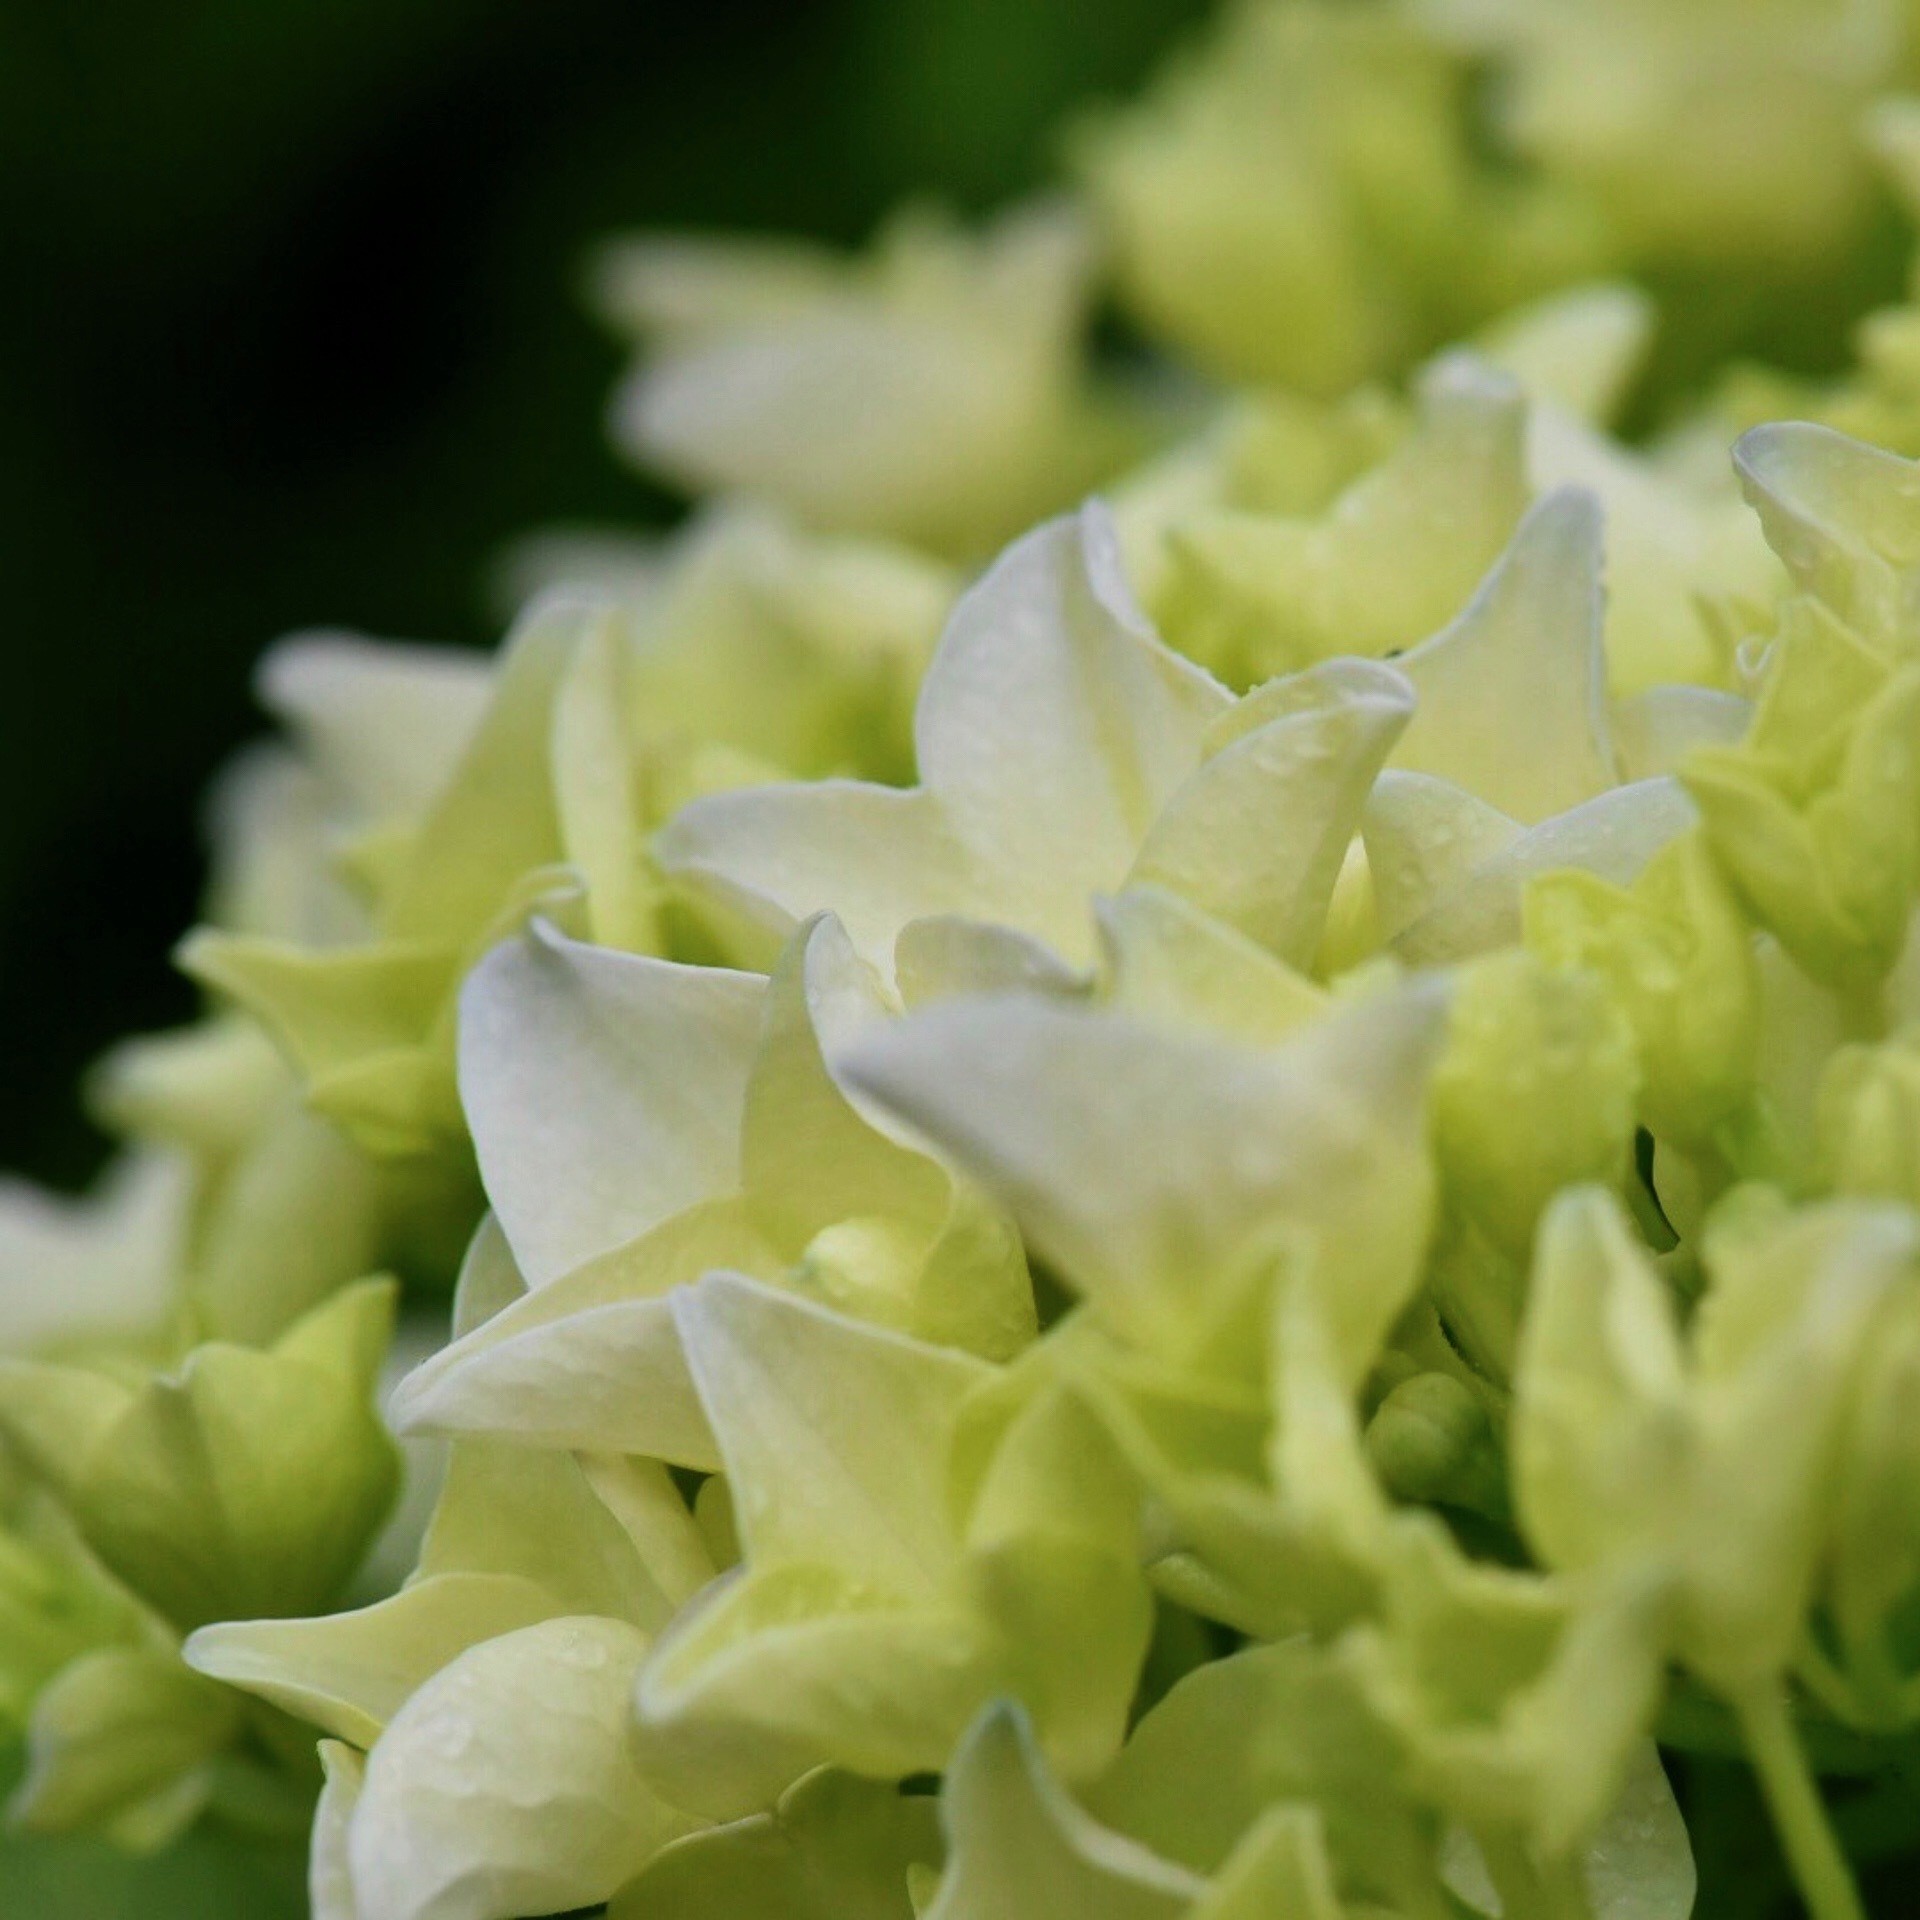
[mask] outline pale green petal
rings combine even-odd
[[[649,1454],[707,1470],[720,1464],[683,1358],[667,1295],[717,1266],[777,1278],[784,1264],[741,1217],[737,1202],[704,1203],[510,1304],[416,1368],[395,1391],[390,1414],[399,1431],[508,1436],[521,1445]]]
[[[1048,1771],[1024,1715],[1011,1705],[992,1707],[969,1731],[948,1772],[941,1802],[951,1855],[928,1920],[1177,1920],[1205,1887],[1195,1876],[1098,1824],[1072,1802]]]
[[[894,942],[906,921],[931,913],[978,911],[988,898],[933,795],[924,789],[904,791],[840,779],[809,784],[749,788],[691,801],[656,837],[654,854],[720,934],[731,959],[769,967],[796,929],[813,914],[830,909],[841,919],[862,957],[885,978],[892,978]]]
[[[753,977],[587,947],[539,926],[495,950],[470,976],[462,998],[460,1083],[488,1196],[529,1286],[539,1287],[698,1201],[732,1192],[739,1180],[738,1142],[748,1076],[759,1037],[765,983]]]
[[[1121,1743],[1152,1625],[1151,1598],[1140,1566],[1143,1548],[1139,1485],[1124,1457],[1078,1391],[1067,1385],[1040,1391],[1000,1436],[966,1513],[967,1587],[997,1634],[1002,1685],[1028,1709],[1054,1763],[1076,1780],[1105,1764]]]
[[[373,1380],[391,1326],[393,1283],[376,1279],[345,1289],[297,1323],[267,1352],[216,1342],[194,1348],[177,1373],[152,1375],[134,1390],[78,1369],[15,1364],[0,1402],[0,1421],[34,1467],[55,1485],[88,1543],[111,1570],[184,1630],[214,1618],[309,1612],[331,1600],[357,1565],[391,1503],[398,1473],[393,1445],[371,1404]]]
[[[159,1332],[180,1308],[178,1281],[184,1261],[194,1182],[193,1168],[183,1156],[162,1150],[134,1150],[115,1161],[86,1199],[68,1200],[17,1179],[0,1180],[0,1353],[28,1354],[106,1338],[137,1338]]]
[[[1822,1077],[1832,1056],[1847,1038],[1847,1013],[1839,998],[1809,978],[1777,942],[1764,938],[1756,943],[1759,1018],[1754,1060],[1757,1102],[1766,1122],[1764,1139],[1773,1151],[1754,1171],[1777,1180],[1796,1182],[1818,1166],[1818,1098]]]
[[[1633,1027],[1604,980],[1590,971],[1554,971],[1521,949],[1488,956],[1461,969],[1450,1004],[1448,1045],[1435,1069],[1432,1089],[1434,1141],[1440,1168],[1452,1194],[1494,1244],[1516,1259],[1526,1259],[1541,1210],[1561,1188],[1589,1181],[1619,1185],[1629,1171],[1641,1078],[1640,1053]]]
[[[1590,1843],[1585,1858],[1585,1873],[1596,1920],[1687,1920],[1694,1908],[1698,1880],[1688,1831],[1655,1748],[1649,1741],[1638,1748],[1620,1795]]]
[[[659,942],[657,883],[646,867],[638,755],[625,725],[627,646],[615,611],[607,609],[583,626],[570,662],[554,694],[551,743],[553,798],[565,859],[585,880],[591,934],[597,945],[654,952]]]
[[[1421,1127],[1421,1089],[1442,1016],[1433,994],[1419,989],[1387,993],[1342,1011],[1274,1051],[1255,1054],[1125,1018],[1014,1000],[948,1003],[874,1036],[847,1057],[846,1073],[923,1130],[1009,1203],[1036,1251],[1148,1346],[1178,1352],[1194,1337],[1194,1283],[1230,1279],[1233,1263],[1263,1231],[1289,1221],[1320,1237],[1329,1267],[1351,1276],[1345,1295],[1358,1319],[1393,1313],[1410,1288],[1428,1225],[1430,1182]]]
[[[1191,1910],[1190,1920],[1345,1920],[1326,1855],[1323,1827],[1316,1808],[1283,1805],[1264,1812],[1202,1899]]]
[[[569,1454],[490,1441],[462,1440],[453,1445],[442,1491],[420,1553],[416,1581],[452,1574],[507,1576],[553,1592],[564,1609],[628,1620],[654,1630],[672,1616],[682,1596],[677,1564],[650,1565],[629,1529],[596,1490],[584,1467]]]
[[[1266,1437],[1267,1467],[1291,1520],[1305,1533],[1318,1555],[1362,1578],[1371,1578],[1385,1550],[1389,1510],[1365,1456],[1352,1395],[1376,1361],[1388,1324],[1378,1306],[1351,1302],[1338,1282],[1346,1277],[1301,1258],[1283,1272],[1269,1330],[1269,1393],[1277,1409]]]
[[[443,1669],[401,1707],[368,1757],[361,1793],[349,1819],[347,1849],[359,1920],[500,1920],[500,1916],[553,1912],[604,1901],[629,1880],[655,1850],[693,1824],[650,1792],[625,1749],[628,1692],[648,1643],[635,1629],[615,1621],[578,1616],[530,1626],[474,1647]]]
[[[1595,495],[1604,511],[1607,543],[1605,635],[1607,684],[1624,699],[1666,683],[1723,684],[1731,645],[1711,610],[1717,605],[1768,606],[1787,583],[1754,517],[1739,501],[1716,437],[1709,473],[1690,471],[1685,459],[1623,446],[1549,404],[1535,404],[1528,417],[1528,468],[1538,493],[1575,485]]]
[[[257,668],[256,685],[261,703],[294,737],[309,764],[354,817],[370,820],[415,819],[436,799],[457,766],[492,697],[496,665],[484,655],[457,650],[372,642],[347,633],[317,632],[292,635],[269,650]]]
[[[183,1147],[216,1163],[245,1147],[259,1122],[287,1095],[288,1070],[272,1043],[251,1020],[241,1015],[214,1013],[188,1026],[126,1039],[113,1046],[82,1078],[88,1113],[107,1131],[146,1142]]]
[[[1601,624],[1601,520],[1597,502],[1584,491],[1569,489],[1549,495],[1529,512],[1500,561],[1458,620],[1395,663],[1413,686],[1419,702],[1392,755],[1395,766],[1452,780],[1526,826],[1566,811],[1614,786],[1616,774],[1606,706]]]
[[[644,1627],[673,1616],[737,1556],[737,1546],[716,1555],[708,1523],[696,1512],[700,1496],[718,1477],[712,1476],[690,1495],[662,1461],[630,1455],[583,1453],[578,1456],[581,1469],[592,1490],[619,1525],[637,1555],[652,1590],[637,1615]]]
[[[901,931],[894,947],[894,976],[900,999],[910,1010],[957,996],[1017,992],[1043,993],[1070,999],[1083,998],[1090,984],[1086,970],[1067,961],[1041,939],[1000,924],[956,914],[936,914],[909,921]]]
[[[747,1570],[724,1579],[674,1622],[640,1676],[633,1741],[643,1767],[662,1793],[712,1819],[733,1820],[772,1807],[792,1780],[824,1764],[883,1780],[940,1769],[978,1706],[997,1689],[993,1652],[978,1621],[958,1605],[902,1607],[869,1585],[826,1568],[785,1565],[762,1575]]]
[[[1475,352],[1514,379],[1534,402],[1545,400],[1586,422],[1603,425],[1612,418],[1642,366],[1658,319],[1652,298],[1630,282],[1599,282],[1552,294],[1499,318],[1475,337]]]
[[[714,1274],[674,1296],[673,1313],[725,1464],[744,1550],[755,1567],[791,1561],[844,1566],[901,1597],[931,1595],[953,1564],[956,1546],[945,1506],[948,1437],[961,1400],[992,1375],[982,1362],[855,1323],[737,1276]]]
[[[312,1920],[362,1920],[353,1887],[346,1845],[351,1821],[364,1781],[365,1755],[338,1741],[322,1740],[318,1748],[325,1780],[315,1812],[309,1854],[308,1891]]]
[[[12,1741],[25,1729],[34,1703],[45,1685],[73,1660],[98,1648],[135,1639],[141,1627],[129,1595],[105,1577],[49,1501],[15,1501],[0,1539],[0,1736]]]
[[[877,1133],[854,1109],[833,1079],[827,1055],[889,1016],[891,1010],[873,971],[861,960],[840,923],[830,915],[821,918],[787,949],[769,984],[764,1035],[747,1089],[741,1143],[743,1181],[753,1216],[791,1259],[823,1228],[853,1216],[894,1214],[935,1218],[944,1208],[948,1181],[932,1162]]]
[[[1017,210],[976,239],[911,213],[881,235],[874,259],[824,273],[816,255],[795,272],[783,259],[767,277],[761,252],[732,261],[712,241],[642,257],[647,298],[621,302],[652,331],[671,313],[659,346],[617,398],[615,434],[643,462],[690,490],[736,492],[781,502],[820,527],[878,532],[951,551],[975,551],[1071,495],[1073,345],[1092,261],[1079,211],[1059,203]]]
[[[946,568],[898,546],[808,534],[759,507],[726,500],[710,506],[660,548],[649,579],[621,588],[632,638],[622,671],[625,724],[642,749],[647,817],[655,824],[695,791],[714,790],[711,771],[722,753],[759,766],[750,781],[841,773],[903,782],[911,777],[911,713],[916,686],[953,596],[955,581]]]
[[[488,1210],[475,1228],[456,1275],[449,1331],[455,1341],[476,1329],[529,1291],[495,1215]]]
[[[921,779],[939,797],[973,855],[1031,877],[1124,871],[1139,841],[1174,789],[1197,766],[1205,727],[1230,705],[1230,697],[1208,675],[1163,647],[1126,586],[1112,520],[1097,506],[1050,523],[1011,547],[957,606],[924,683],[914,732]]]
[[[222,1179],[202,1217],[192,1271],[193,1295],[206,1333],[251,1343],[270,1341],[336,1288],[377,1265],[384,1208],[377,1168],[333,1127],[284,1096]]]
[[[1097,903],[1107,998],[1119,1009],[1145,1018],[1269,1045],[1284,1039],[1326,1012],[1327,1002],[1320,988],[1239,932],[1166,889],[1134,884],[1117,896]]]
[[[607,243],[594,261],[590,290],[597,312],[625,332],[675,341],[794,311],[832,293],[838,275],[831,251],[815,243],[785,237],[656,232]]]
[[[773,1810],[669,1844],[609,1909],[609,1920],[818,1920],[914,1920],[907,1888],[910,1867],[939,1860],[941,1849],[934,1799],[825,1769],[796,1782]]]
[[[1550,1565],[1575,1568],[1618,1557],[1623,1542],[1648,1538],[1684,1496],[1682,1461],[1687,1442],[1684,1365],[1671,1304],[1617,1203],[1592,1190],[1556,1200],[1543,1222],[1529,1308],[1522,1332],[1512,1449],[1516,1498],[1529,1535]]]
[[[1394,669],[1357,660],[1334,660],[1259,690],[1214,724],[1208,736],[1209,758],[1173,794],[1145,836],[1128,876],[1128,886],[1156,885],[1180,894],[1298,968],[1310,965],[1319,946],[1333,889],[1375,776],[1413,710],[1409,688]]]
[[[368,930],[368,903],[378,896],[381,879],[367,853],[405,840],[408,828],[396,821],[383,830],[367,829],[343,846],[341,815],[320,776],[287,744],[269,740],[244,749],[216,775],[207,799],[206,818],[212,856],[202,918],[228,932],[332,944],[364,938]]]
[[[1519,1835],[1550,1862],[1583,1848],[1619,1794],[1636,1747],[1648,1732],[1660,1697],[1663,1593],[1659,1579],[1636,1575],[1608,1587],[1566,1590],[1529,1573],[1467,1560],[1436,1524],[1403,1529],[1381,1621],[1355,1628],[1339,1649],[1376,1713],[1394,1731],[1412,1792],[1478,1831]]]
[[[301,1619],[225,1623],[199,1628],[183,1649],[186,1662],[200,1673],[257,1695],[341,1741],[367,1749],[408,1697],[456,1656],[478,1643],[558,1615],[563,1605],[550,1591],[516,1575],[447,1572],[428,1576],[389,1599],[356,1611]]]
[[[1461,786],[1424,774],[1388,770],[1374,785],[1361,821],[1379,936],[1390,944],[1522,837],[1521,825]]]
[[[1563,868],[1583,869],[1622,886],[1630,883],[1661,848],[1686,831],[1698,818],[1693,802],[1675,780],[1654,779],[1616,788],[1514,837],[1476,864],[1395,937],[1392,950],[1412,965],[1440,965],[1513,943],[1520,937],[1522,903],[1527,883],[1537,875]]]
[[[747,1565],[674,1621],[641,1678],[641,1744],[661,1785],[720,1818],[763,1808],[788,1778],[828,1763],[881,1778],[938,1768],[981,1701],[1004,1689],[1031,1695],[1051,1752],[1080,1772],[1104,1759],[1118,1739],[1150,1626],[1126,1478],[1076,1410],[1064,1425],[1018,1421],[994,1451],[962,1540],[954,1493],[956,1424],[963,1404],[996,1376],[979,1362],[854,1323],[731,1276],[712,1275],[675,1299],[689,1356],[719,1438]]]
[[[1684,756],[1697,745],[1731,745],[1745,734],[1753,718],[1751,703],[1742,696],[1705,686],[1655,685],[1613,705],[1612,730],[1623,782],[1629,783],[1676,773]]]
[[[1752,429],[1734,448],[1734,463],[1748,500],[1758,514],[1768,540],[1798,584],[1869,635],[1891,644],[1912,616],[1920,554],[1914,531],[1920,476],[1914,463],[1822,426],[1806,422],[1782,422]]]
[[[1867,186],[1857,127],[1859,110],[1898,56],[1897,16],[1879,9],[1607,4],[1542,15],[1530,5],[1470,0],[1439,0],[1425,16],[1462,49],[1497,65],[1504,81],[1494,120],[1501,149],[1577,188],[1634,258],[1651,268],[1772,277],[1830,272],[1835,248],[1858,240]]]
[[[1369,1603],[1374,1578],[1370,1566],[1356,1567],[1275,1496],[1262,1459],[1267,1423],[1260,1405],[1248,1393],[1161,1379],[1108,1379],[1090,1368],[1073,1377],[1151,1497],[1155,1531],[1149,1570],[1156,1590],[1198,1613],[1260,1638],[1288,1634],[1309,1626],[1339,1628]]]
[[[1392,1736],[1372,1718],[1351,1679],[1325,1647],[1303,1638],[1248,1649],[1203,1665],[1182,1679],[1142,1720],[1114,1765],[1083,1796],[1093,1816],[1197,1873],[1215,1876],[1222,1918],[1241,1915],[1223,1896],[1240,1872],[1259,1879],[1255,1864],[1280,1836],[1255,1839],[1276,1807],[1319,1831],[1276,1850],[1304,1866],[1322,1851],[1341,1893],[1412,1914],[1435,1910],[1430,1821],[1400,1786]],[[1299,1917],[1283,1905],[1285,1920],[1321,1920],[1310,1904]]]
[[[314,1076],[356,1063],[363,1055],[411,1045],[431,1023],[445,989],[453,949],[436,941],[389,942],[376,947],[310,950],[289,942],[202,929],[184,941],[176,953],[176,962],[198,982],[228,996],[261,1022],[299,1070]]]
[[[431,1037],[459,968],[458,948],[436,941],[394,941],[344,948],[308,949],[286,941],[200,929],[176,949],[175,962],[197,981],[232,1001],[261,1024],[308,1086],[310,1103],[336,1118],[378,1150],[418,1149],[422,1142],[459,1130],[458,1108],[444,1069],[431,1053]]]
[[[1882,1678],[1900,1669],[1892,1647],[1902,1605],[1920,1581],[1920,1433],[1909,1415],[1920,1391],[1920,1318],[1909,1308],[1883,1332],[1870,1351],[1849,1418],[1840,1497],[1828,1583],[1836,1626],[1857,1668]]]
[[[1200,657],[1231,663],[1236,679],[1258,680],[1340,654],[1381,655],[1413,645],[1456,615],[1505,546],[1526,504],[1523,396],[1510,380],[1467,355],[1453,355],[1428,368],[1418,384],[1416,423],[1386,459],[1351,484],[1317,520],[1218,511],[1172,531],[1175,571],[1161,602],[1171,638]]]
[[[1591,874],[1567,872],[1545,875],[1530,886],[1523,911],[1528,945],[1556,966],[1591,969],[1602,977],[1638,1036],[1645,1122],[1658,1136],[1679,1143],[1704,1142],[1747,1101],[1752,1089],[1762,1016],[1762,985],[1750,928],[1699,834],[1688,834],[1657,853],[1630,890],[1616,887]]]
[[[1821,1073],[1817,1101],[1820,1169],[1835,1191],[1850,1195],[1912,1201],[1920,1191],[1920,1138],[1916,1137],[1914,1108],[1920,1034],[1908,1023],[1879,1043],[1854,1042],[1834,1050]]]
[[[204,1807],[209,1790],[208,1766],[230,1742],[239,1719],[232,1696],[184,1668],[169,1650],[149,1647],[112,1647],[89,1653],[68,1664],[38,1696],[27,1732],[27,1774],[8,1806],[8,1818],[33,1831],[103,1830],[130,1849],[147,1852],[177,1837]]]
[[[1764,1194],[1717,1216],[1706,1249],[1712,1283],[1694,1326],[1691,1365],[1682,1362],[1671,1302],[1616,1211],[1584,1193],[1560,1200],[1547,1218],[1523,1345],[1513,1442],[1519,1506],[1531,1539],[1550,1563],[1575,1568],[1642,1562],[1673,1582],[1675,1648],[1711,1684],[1733,1696],[1778,1672],[1800,1632],[1820,1545],[1839,1421],[1877,1311],[1913,1260],[1913,1227],[1902,1211],[1847,1202],[1795,1213]]]
[[[1693,1912],[1698,1878],[1686,1827],[1653,1743],[1643,1741],[1635,1751],[1619,1796],[1584,1851],[1581,1871],[1594,1920],[1687,1920]],[[1447,1886],[1475,1912],[1497,1917],[1503,1908],[1478,1847],[1466,1831],[1456,1826],[1448,1830],[1442,1854]]]
[[[1147,829],[1176,787],[1199,764],[1206,726],[1231,703],[1225,690],[1160,644],[1122,579],[1116,537],[1105,511],[1092,507],[1043,526],[1010,548],[956,606],[923,686],[914,729],[922,786],[908,794],[842,782],[720,796],[687,807],[658,839],[659,858],[725,912],[779,938],[814,911],[835,910],[864,958],[890,979],[895,939],[910,920],[951,913],[1001,920],[1052,943],[1071,961],[1089,953],[1088,897],[1120,884]]]
[[[1856,992],[1871,988],[1895,965],[1904,942],[1916,877],[1920,872],[1920,803],[1920,669],[1910,666],[1886,678],[1851,711],[1831,716],[1828,739],[1794,726],[1787,695],[1764,698],[1752,737],[1739,747],[1696,747],[1683,770],[1687,788],[1699,806],[1714,853],[1754,915],[1774,933],[1808,972],[1838,990]],[[1832,648],[1809,668],[1810,692],[1840,706]],[[1777,684],[1790,688],[1791,650]],[[1793,638],[1815,631],[1810,621]]]
[[[383,915],[382,933],[396,942],[464,941],[487,924],[519,877],[562,860],[565,852],[553,793],[552,710],[563,675],[598,612],[588,605],[556,598],[528,612],[507,639],[495,668],[492,701],[412,844]]]

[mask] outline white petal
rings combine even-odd
[[[1415,707],[1412,689],[1394,669],[1373,662],[1338,658],[1258,690],[1219,725],[1235,735],[1175,792],[1147,834],[1131,873],[1130,884],[1155,884],[1182,895],[1295,966],[1310,965],[1321,939],[1333,888],[1376,774]]]
[[[495,667],[490,656],[461,650],[370,641],[344,632],[308,632],[282,639],[262,659],[255,680],[261,704],[297,736],[306,754],[339,799],[367,819],[413,818],[433,800],[449,779],[491,698]]]
[[[1322,1237],[1328,1270],[1343,1275],[1342,1309],[1369,1323],[1410,1284],[1426,1230],[1430,1189],[1423,1134],[1424,1076],[1442,1024],[1439,996],[1422,986],[1375,997],[1306,1028],[1290,1044],[1257,1053],[1124,1018],[1013,998],[947,1003],[897,1024],[853,1049],[842,1071],[895,1108],[1008,1203],[1038,1253],[1144,1341],[1178,1343],[1191,1331],[1193,1287],[1228,1269],[1256,1233],[1289,1221]]]
[[[1117,884],[1145,831],[1173,790],[1199,764],[1205,727],[1231,704],[1225,689],[1162,645],[1125,586],[1113,523],[1100,507],[1044,525],[1011,547],[956,606],[923,686],[914,733],[922,781],[941,798],[956,833],[981,860],[1021,876],[1043,918],[1019,921],[1046,935],[1064,905],[1076,914],[1069,938],[1085,939],[1082,902],[1046,896],[1073,881],[1082,895]]]
[[[361,1794],[348,1822],[348,1855],[360,1920],[501,1920],[501,1916],[557,1912],[604,1901],[633,1876],[657,1848],[693,1824],[655,1798],[634,1768],[626,1742],[630,1691],[648,1641],[620,1621],[580,1617],[549,1621],[482,1643],[459,1657],[407,1700],[368,1757]]]
[[[75,1202],[11,1177],[0,1181],[0,1353],[25,1354],[57,1341],[150,1334],[174,1311],[195,1181],[187,1156],[143,1148],[114,1162],[91,1195]]]
[[[758,1041],[765,982],[756,977],[587,947],[540,927],[494,950],[470,975],[461,999],[459,1082],[489,1198],[528,1285],[538,1287],[699,1201],[731,1191],[739,1179],[738,1143],[747,1079]]]
[[[731,951],[754,962],[769,960],[806,918],[829,909],[839,917],[863,957],[888,981],[892,977],[894,944],[902,925],[927,913],[986,911],[992,897],[953,836],[933,795],[841,780],[740,789],[695,800],[684,807],[654,840],[655,856],[710,914],[716,914]]]
[[[1745,734],[1752,718],[1752,703],[1740,695],[1692,685],[1654,685],[1614,706],[1613,730],[1623,781],[1632,782],[1676,773],[1683,756],[1696,744],[1734,744]]]
[[[1362,830],[1380,938],[1389,942],[1444,899],[1474,871],[1521,837],[1520,824],[1455,783],[1425,774],[1389,771],[1376,783],[1363,815]]]

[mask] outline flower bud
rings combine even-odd
[[[391,1500],[398,1476],[395,1449],[371,1403],[372,1384],[391,1328],[393,1284],[375,1279],[341,1291],[263,1352],[216,1341],[195,1348],[176,1373],[155,1375],[138,1386],[83,1368],[21,1362],[0,1366],[0,1429],[61,1499],[90,1547],[109,1569],[184,1631],[213,1619],[312,1613],[332,1599],[360,1559]]]

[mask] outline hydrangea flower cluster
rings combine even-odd
[[[1744,1757],[1815,1920],[1862,1915],[1856,1871],[1920,1838],[1920,468],[1920,305],[1866,317],[1848,371],[1816,381],[1731,361],[1709,322],[1655,432],[1614,432],[1658,327],[1686,334],[1688,287],[1744,312],[1860,270],[1895,205],[1920,205],[1919,60],[1894,0],[1356,4],[1269,0],[1237,8],[1139,102],[1079,126],[1070,188],[975,235],[917,213],[855,261],[786,243],[645,238],[606,253],[598,294],[640,349],[614,424],[638,459],[710,499],[658,546],[535,555],[548,574],[494,660],[311,633],[269,654],[260,690],[283,731],[222,781],[209,918],[179,953],[209,997],[200,1023],[114,1052],[89,1088],[123,1152],[87,1202],[0,1194],[0,1714],[26,1741],[15,1819],[157,1848],[196,1823],[310,1829],[317,1920],[514,1920],[602,1906],[618,1920],[1685,1920],[1702,1876],[1670,1777],[1694,1754]],[[1110,293],[1179,375],[1144,382],[1091,354],[1088,315]]]

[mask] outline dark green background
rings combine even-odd
[[[661,222],[787,228],[855,240],[905,191],[981,208],[1047,174],[1060,110],[1089,94],[1128,88],[1201,0],[696,0],[0,0],[0,1022],[0,1163],[71,1181],[97,1153],[72,1100],[74,1072],[117,1033],[182,1017],[192,1004],[164,958],[197,898],[199,795],[223,752],[260,726],[246,690],[250,662],[277,633],[315,623],[484,645],[498,636],[480,582],[500,544],[539,522],[656,519],[668,508],[605,449],[600,421],[620,356],[582,312],[582,254],[606,232]]]

